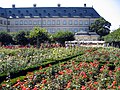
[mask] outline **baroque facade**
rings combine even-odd
[[[25,7],[23,8],[15,7],[15,5],[12,5],[12,8],[0,8],[0,31],[6,30],[10,32],[16,32],[22,30],[27,30],[25,31],[31,30],[36,26],[43,27],[41,28],[46,28],[48,32],[53,33],[54,33],[61,30],[65,31],[68,30],[75,33],[78,32],[89,32],[89,26],[98,18],[100,18],[100,16],[93,7],[86,7],[86,4],[84,4],[84,7],[61,7],[59,3],[58,6],[59,7],[36,7],[36,4],[34,4],[33,7]]]

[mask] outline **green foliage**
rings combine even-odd
[[[37,44],[35,43],[39,44],[44,42],[48,40],[49,39],[48,32],[43,28],[36,27],[30,32],[30,36],[29,34],[31,44]]]
[[[68,31],[64,32],[65,31],[60,31],[56,33],[53,35],[53,40],[58,42],[62,44],[64,44],[65,41],[70,41],[74,40],[74,34],[73,33]]]
[[[15,40],[17,44],[23,45],[27,45],[29,43],[29,39],[27,37],[27,32],[23,31],[21,31],[15,34],[15,36],[14,40]]]
[[[104,40],[107,42],[120,42],[120,28],[116,30],[106,36],[104,36]]]
[[[107,21],[103,18],[100,18],[96,20],[90,27],[90,31],[94,31],[95,32],[99,35],[100,35],[100,37],[104,36],[108,34],[109,34],[110,30],[111,23]]]
[[[1,41],[3,45],[7,45],[11,43],[13,43],[12,36],[6,32],[0,32],[0,43]]]

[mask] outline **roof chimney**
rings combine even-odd
[[[60,5],[62,4],[58,4],[58,7],[62,6]]]
[[[36,4],[33,4],[33,7],[36,7]]]
[[[15,4],[14,5],[13,3],[12,8],[15,8]]]
[[[86,4],[84,4],[84,7],[86,7]]]

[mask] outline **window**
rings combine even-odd
[[[74,25],[78,25],[78,21],[76,19],[74,22]]]
[[[85,13],[87,13],[87,10],[82,11]]]
[[[81,19],[79,22],[80,25],[83,25],[83,21]]]
[[[35,10],[36,13],[39,11]]]
[[[22,11],[18,10],[18,14],[19,13]]]
[[[66,25],[67,23],[67,21],[65,19],[63,22],[63,25]]]
[[[71,17],[71,13],[68,13],[68,16]]]
[[[38,19],[38,24],[41,25],[41,21],[39,20]]]
[[[76,13],[76,10],[73,10],[74,13]]]
[[[66,13],[66,10],[64,10],[64,13]]]
[[[46,10],[43,10],[44,13],[46,13]]]
[[[59,12],[58,14],[59,18],[61,15]]]
[[[24,25],[27,25],[28,23],[28,21],[26,19],[24,22]]]
[[[78,14],[81,16],[82,16],[82,13]]]
[[[81,31],[79,32],[84,32],[83,28],[78,29]]]
[[[52,25],[55,25],[55,20],[52,20]]]
[[[7,21],[7,25],[10,25],[10,21]]]
[[[15,25],[18,25],[18,21],[15,21]]]
[[[29,25],[32,25],[32,21],[30,19],[29,21]]]
[[[41,17],[41,13],[39,13],[40,18]]]
[[[85,20],[84,23],[86,25],[88,25],[88,20]]]
[[[47,22],[47,25],[51,25],[51,21],[49,19]]]
[[[69,25],[72,25],[72,20],[69,20]]]
[[[91,20],[90,23],[93,24],[94,22],[94,20]]]
[[[46,25],[46,21],[44,19],[43,21],[43,25]]]
[[[4,21],[0,20],[0,24],[3,24],[3,22]]]
[[[50,17],[50,13],[48,13],[48,17]]]
[[[74,28],[74,32],[78,32],[78,28]]]
[[[56,10],[53,11],[56,13]]]
[[[36,25],[37,25],[37,21],[34,21],[33,24]]]
[[[1,16],[4,16],[4,13],[1,13]]]
[[[21,18],[22,17],[25,15],[21,14]]]
[[[8,22],[4,21],[4,25],[8,24],[6,23]]]
[[[27,11],[26,9],[26,13],[29,13],[28,9]]]
[[[32,17],[32,14],[30,14],[30,17]]]
[[[20,25],[23,25],[23,20],[21,20],[20,23]]]
[[[60,20],[57,20],[57,25],[60,25]]]

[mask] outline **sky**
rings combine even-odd
[[[0,0],[0,7],[7,8],[11,8],[13,3],[14,4],[15,4],[16,7],[33,7],[33,4],[37,4],[37,7],[57,7],[57,4],[61,4],[61,7],[83,7],[85,3],[88,6],[86,7],[90,7],[94,6],[93,7],[100,15],[101,16],[111,23],[112,25],[110,29],[113,30],[114,30],[120,27],[120,0]]]

